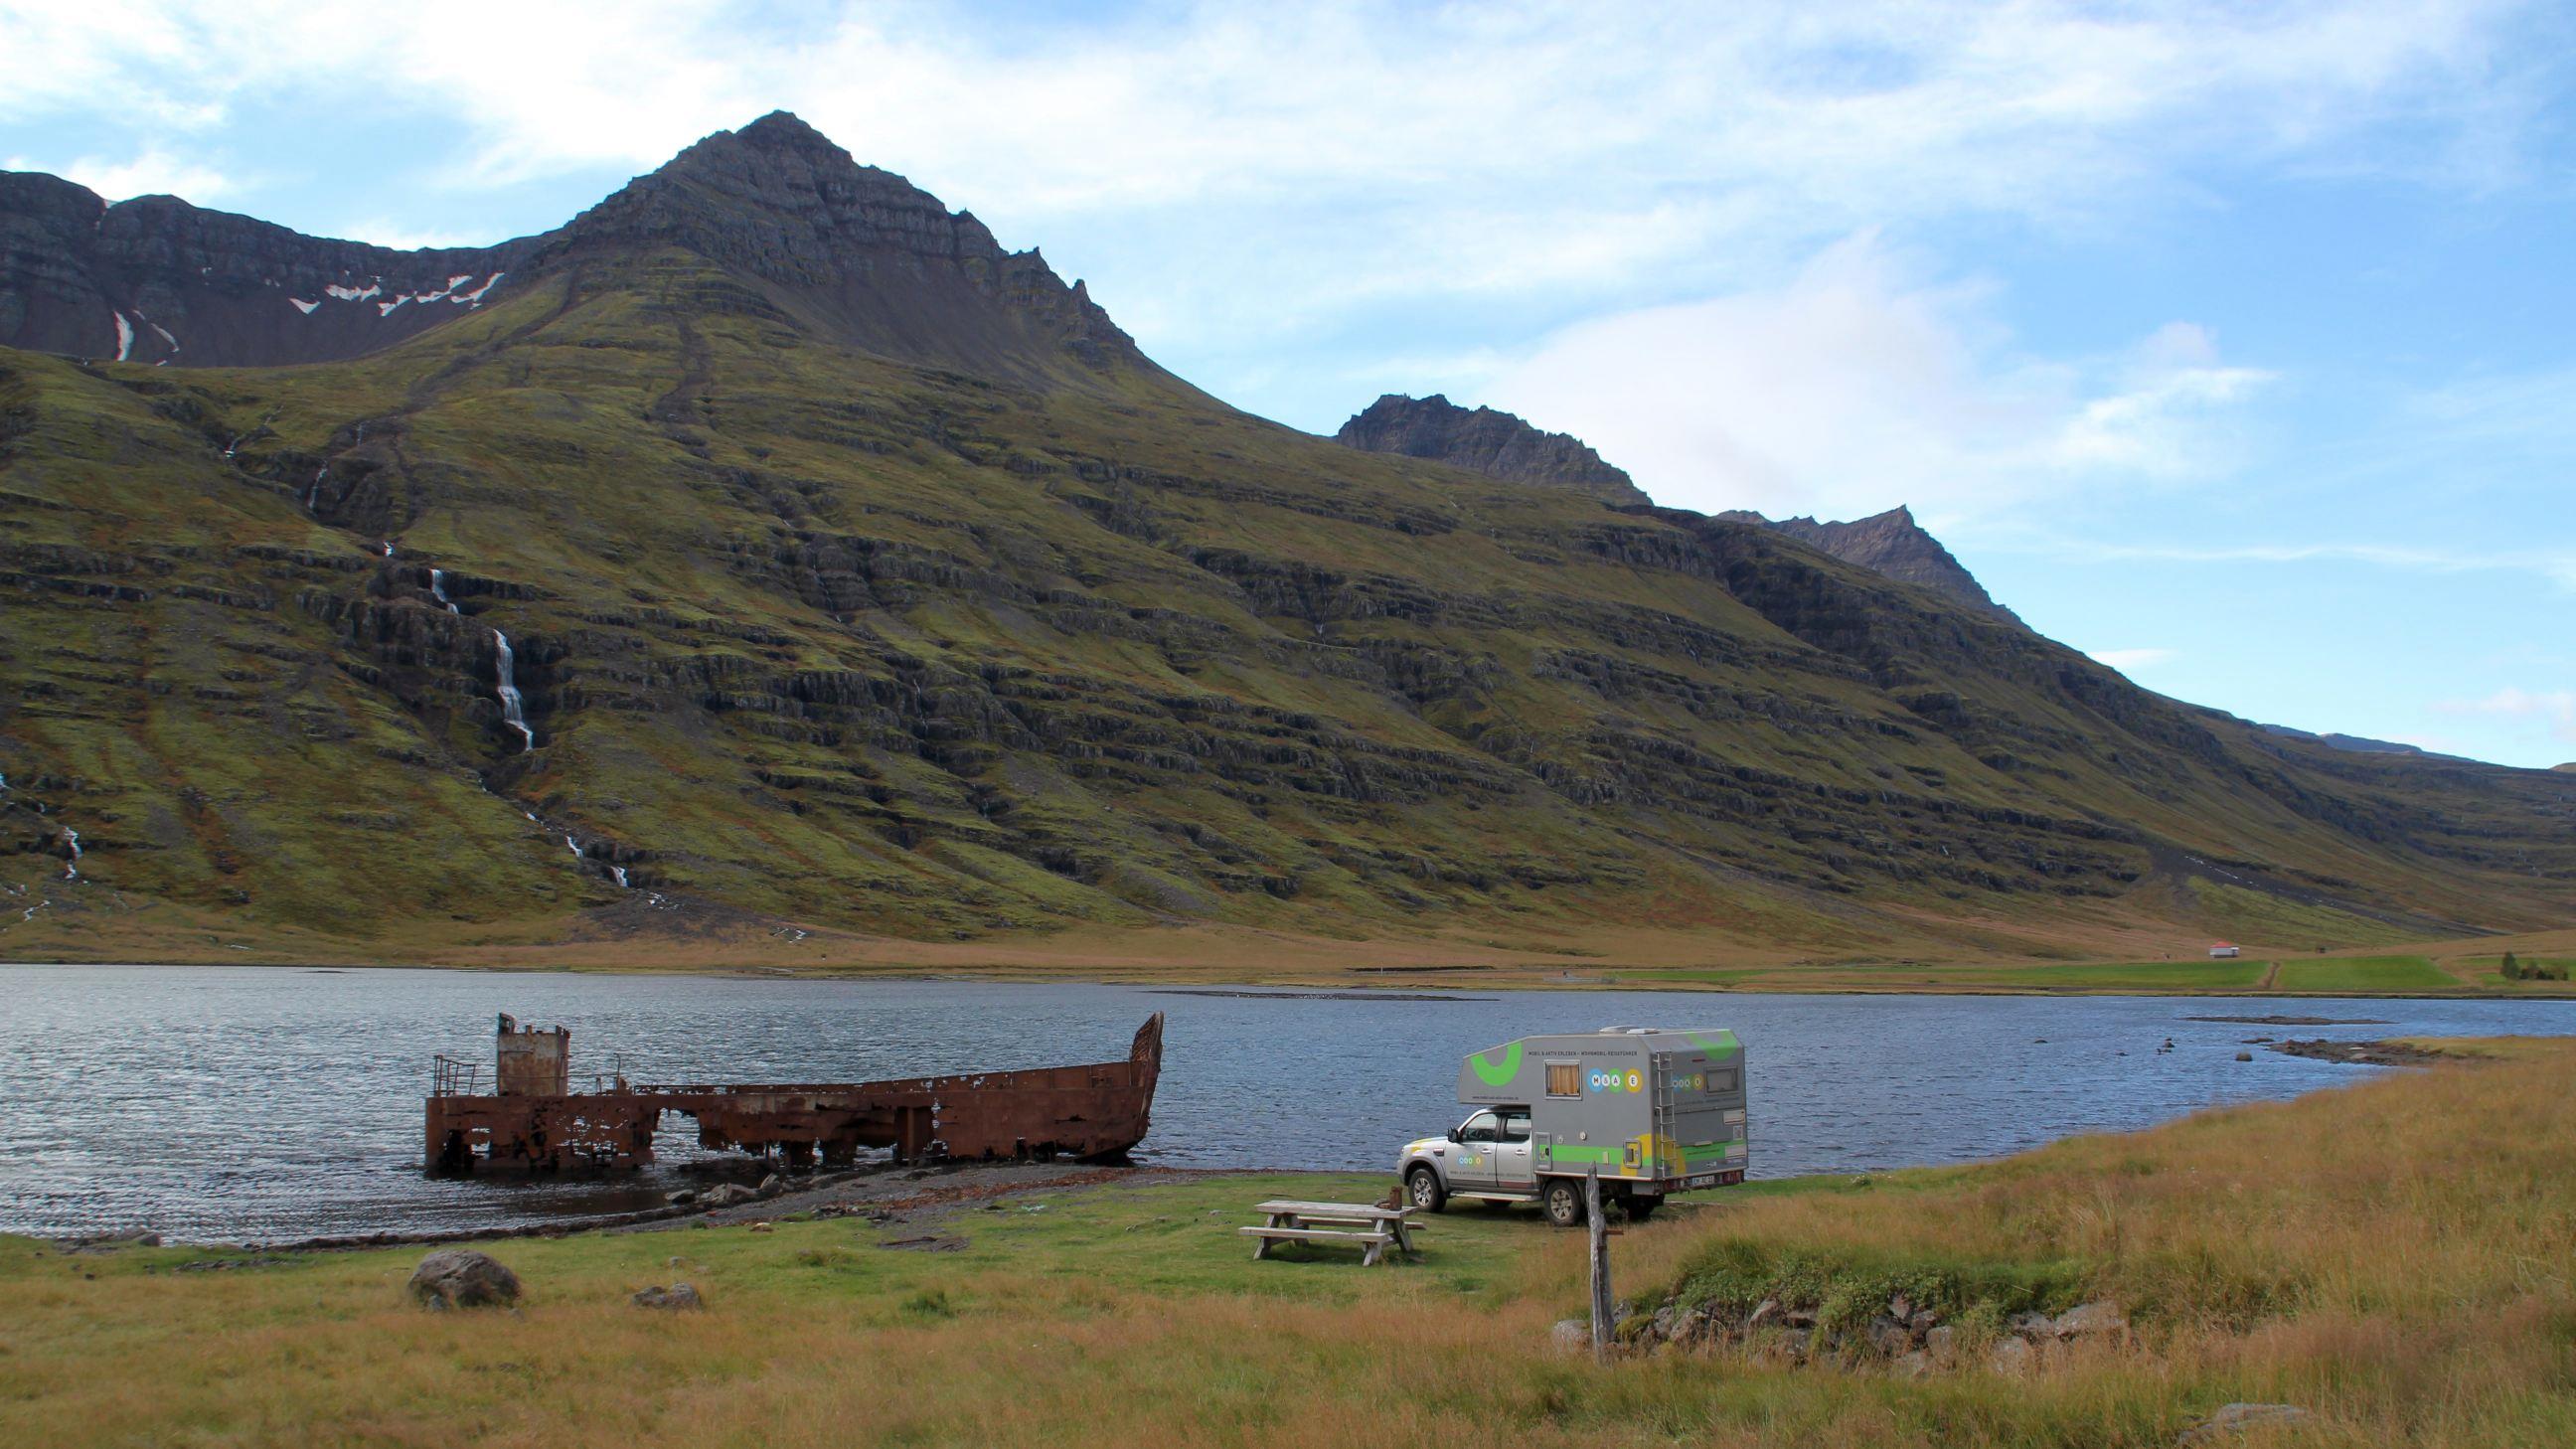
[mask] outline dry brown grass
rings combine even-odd
[[[498,1249],[531,1283],[522,1313],[437,1316],[403,1306],[398,1288],[417,1252],[324,1256],[232,1272],[178,1273],[185,1250],[71,1258],[0,1239],[0,1419],[10,1443],[501,1445],[1194,1444],[1338,1445],[1446,1441],[1518,1444],[2161,1445],[2217,1404],[2242,1399],[2299,1402],[2319,1417],[2266,1443],[2561,1446],[2576,1440],[2576,1054],[2562,1042],[2512,1044],[2497,1060],[2404,1074],[2300,1101],[2210,1113],[2146,1133],[2077,1139],[1990,1165],[1768,1187],[1627,1233],[1617,1241],[1622,1290],[1654,1294],[1728,1243],[1827,1257],[1980,1266],[2062,1263],[2134,1311],[2136,1341],[2067,1353],[2024,1381],[1970,1371],[1910,1382],[1867,1367],[1763,1367],[1722,1356],[1658,1355],[1602,1368],[1547,1351],[1547,1325],[1580,1302],[1579,1240],[1516,1216],[1461,1212],[1439,1220],[1427,1266],[1363,1273],[1346,1260],[1251,1264],[1228,1229],[1267,1184],[1234,1178],[1052,1197],[1048,1213],[968,1213],[969,1253],[891,1254],[849,1222],[524,1242]],[[667,1318],[627,1307],[628,1289],[677,1275],[708,1289],[710,1312]]]

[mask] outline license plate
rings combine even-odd
[[[1681,1190],[1691,1190],[1739,1183],[1744,1175],[1739,1168],[1725,1171],[1701,1174],[1683,1178],[1676,1186]]]

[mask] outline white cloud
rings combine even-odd
[[[1158,311],[1183,336],[1239,335],[1243,297],[1272,334],[1400,295],[1585,290],[1604,297],[1709,293],[1766,282],[1823,240],[1867,225],[1993,214],[2083,229],[2200,200],[2183,178],[2198,160],[2408,173],[2472,188],[2513,167],[2523,73],[2544,64],[2513,4],[2452,0],[2241,7],[2172,0],[2105,8],[1890,0],[1822,7],[1782,0],[1711,6],[1547,4],[1399,7],[1358,3],[1147,7],[1116,18],[939,6],[774,8],[661,0],[583,0],[514,10],[506,42],[402,45],[399,59],[351,37],[409,34],[415,6],[338,6],[328,26],[292,1],[0,0],[0,49],[13,58],[0,119],[199,126],[288,92],[315,106],[407,107],[463,125],[480,143],[462,170],[479,184],[659,162],[688,141],[784,105],[856,151],[984,214],[1012,242],[1065,239],[1062,261],[1174,300]],[[1150,260],[1099,240],[1154,230]]]
[[[2146,647],[2140,648],[2101,650],[2091,651],[2089,657],[2100,663],[2124,673],[2168,662],[2177,656],[2178,651],[2170,648]]]
[[[2576,549],[2517,548],[2479,549],[2339,542],[2178,545],[2155,543],[2117,543],[2065,537],[2027,529],[2003,529],[1982,535],[1983,546],[1994,551],[2040,554],[2082,560],[2137,560],[2185,563],[2352,563],[2438,574],[2502,571],[2538,573],[2569,589],[2576,589]]]
[[[2483,698],[2471,700],[2447,700],[2434,703],[2433,709],[2444,714],[2497,717],[2530,723],[2545,729],[2553,740],[2576,745],[2576,690],[2554,690],[2534,691],[2507,686]]]
[[[415,250],[472,246],[482,244],[483,239],[454,232],[434,229],[418,230],[390,218],[372,217],[336,230],[334,234],[344,239],[361,241],[399,250]]]
[[[2208,333],[2187,324],[2168,325],[2119,357],[2078,365],[2016,357],[1987,313],[1986,288],[1925,280],[1870,233],[1831,245],[1784,287],[1620,314],[1567,327],[1490,383],[1492,402],[1590,442],[1661,502],[1711,511],[1734,507],[1850,518],[1906,501],[1941,522],[2009,509],[2032,498],[2112,482],[2188,480],[2220,471],[2232,457],[2227,410],[2266,380],[2268,373],[2220,364]]]
[[[233,188],[229,178],[212,167],[178,158],[152,147],[123,162],[92,156],[52,164],[38,158],[11,156],[4,169],[48,171],[84,186],[111,202],[147,195],[168,194],[202,203]]]

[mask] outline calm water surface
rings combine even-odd
[[[2215,1103],[2284,1096],[2358,1079],[2374,1070],[2240,1051],[2250,1035],[2576,1034],[2576,1003],[1735,995],[1563,991],[1405,1001],[1193,995],[1117,986],[496,974],[423,970],[0,966],[0,1231],[57,1235],[146,1225],[185,1240],[270,1241],[325,1234],[495,1226],[646,1205],[684,1180],[685,1160],[606,1180],[435,1181],[420,1174],[422,1100],[434,1052],[488,1061],[494,1012],[571,1028],[576,1082],[618,1066],[636,1081],[853,1080],[1123,1057],[1132,1031],[1153,1010],[1168,1013],[1165,1073],[1140,1161],[1191,1167],[1385,1168],[1399,1144],[1455,1122],[1454,1082],[1461,1055],[1522,1035],[1632,1024],[1734,1028],[1748,1049],[1755,1176],[1872,1169],[1992,1157],[2081,1131],[2133,1129]],[[2192,1015],[2282,1012],[2385,1024],[2287,1028],[2190,1021]],[[676,1122],[665,1153],[689,1138]]]

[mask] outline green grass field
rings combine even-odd
[[[2489,989],[2540,994],[2557,994],[2567,991],[2571,980],[2576,980],[2576,958],[2549,956],[2517,956],[2523,967],[2540,967],[2555,973],[2563,973],[2567,979],[2533,979],[2507,980],[2501,975],[2502,956],[2453,958],[2452,964],[2455,969],[2464,971],[2478,984]]]
[[[1618,1293],[1643,1308],[1673,1295],[1772,1293],[1828,1305],[1891,1278],[1988,1289],[2045,1306],[2109,1297],[2128,1311],[2132,1335],[2051,1352],[2019,1376],[1974,1366],[1914,1380],[1861,1357],[1795,1365],[1734,1347],[1627,1357],[1605,1366],[1551,1349],[1549,1327],[1582,1304],[1582,1240],[1518,1212],[1464,1209],[1431,1219],[1423,1262],[1363,1271],[1351,1251],[1307,1250],[1257,1264],[1233,1231],[1265,1195],[1375,1197],[1384,1177],[1240,1176],[1048,1191],[894,1225],[844,1219],[491,1244],[527,1286],[519,1310],[434,1314],[409,1306],[401,1286],[423,1249],[263,1256],[179,1248],[68,1255],[26,1239],[0,1239],[0,1434],[11,1444],[231,1446],[804,1446],[866,1444],[1360,1445],[1367,1444],[1938,1446],[2163,1446],[2226,1402],[2289,1402],[2314,1415],[2295,1432],[2232,1441],[2261,1446],[2542,1446],[2576,1442],[2576,1176],[2576,1042],[2528,1039],[2450,1044],[2485,1061],[2391,1075],[2299,1100],[2212,1111],[2145,1133],[2084,1136],[1990,1164],[1774,1183],[1705,1197],[1612,1239]],[[677,1278],[705,1292],[705,1312],[665,1316],[628,1305],[633,1289]],[[934,1232],[966,1242],[945,1253],[882,1246]]]
[[[2553,981],[2505,982],[2494,957],[2455,959],[2448,971],[2421,954],[2380,956],[2213,960],[2196,957],[2158,961],[2019,964],[1980,962],[1870,962],[1819,963],[1769,967],[1619,971],[1616,979],[1631,985],[1692,985],[1734,990],[1842,992],[1852,991],[2029,993],[2459,995],[2482,991],[2534,995],[2576,995],[2576,985]]]
[[[2445,992],[2461,990],[2462,983],[2419,956],[2380,956],[2347,958],[2290,959],[2282,961],[2276,987],[2284,991],[2320,993],[2358,993],[2426,991]]]

